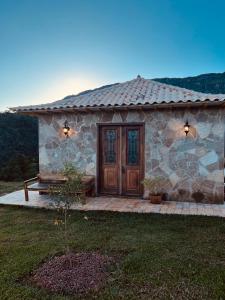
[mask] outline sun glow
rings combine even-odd
[[[105,84],[106,83],[100,80],[87,78],[79,77],[68,77],[58,80],[57,80],[51,83],[41,96],[39,94],[38,100],[33,102],[37,103],[35,104],[46,103],[47,101],[51,102],[54,101],[59,100],[69,95],[74,95],[83,91],[96,88],[100,86]]]

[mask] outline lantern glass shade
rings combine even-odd
[[[70,130],[70,126],[69,128],[68,123],[69,122],[65,121],[63,129],[64,134],[68,137],[69,132]]]
[[[190,125],[189,125],[187,121],[186,124],[184,126],[184,131],[186,135],[188,134]]]
[[[68,132],[68,128],[64,128],[63,130],[66,135]]]

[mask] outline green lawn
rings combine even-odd
[[[0,181],[0,196],[5,195],[5,194],[10,193],[14,191],[19,190],[23,188],[23,182],[10,182]]]
[[[53,223],[55,212],[51,211],[0,206],[0,300],[11,299],[19,300],[30,299],[136,299],[225,299],[225,221],[219,218],[174,216],[100,212],[73,212],[70,219],[71,225],[71,248],[75,251],[94,251],[98,250],[103,253],[120,256],[119,268],[114,269],[112,276],[106,287],[96,294],[78,298],[60,295],[53,295],[24,282],[24,278],[44,260],[59,253],[63,250],[60,232]],[[83,218],[88,215],[88,220]]]

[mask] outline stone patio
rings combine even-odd
[[[95,211],[99,210],[104,211],[130,212],[143,213],[177,214],[186,215],[199,215],[212,216],[225,217],[225,204],[221,205],[211,204],[201,204],[186,202],[179,202],[167,201],[159,205],[155,205],[146,200],[136,199],[121,198],[101,196],[102,197],[90,197],[86,199],[86,205],[77,204],[72,207],[72,209],[77,210],[81,210],[86,211],[91,210]],[[44,208],[51,208],[51,197],[47,195],[40,195],[36,192],[29,192],[29,200],[27,203],[24,199],[24,191],[20,190],[0,197],[0,204],[19,206],[29,207]]]

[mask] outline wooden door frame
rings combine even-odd
[[[141,174],[141,178],[144,179],[145,169],[145,123],[143,122],[130,122],[124,123],[119,122],[115,123],[96,123],[97,127],[97,138],[96,165],[96,194],[97,196],[101,195],[100,190],[100,182],[101,184],[100,175],[100,164],[101,162],[99,154],[100,152],[100,146],[101,148],[100,141],[101,141],[100,134],[101,127],[114,126],[118,126],[122,127],[127,126],[141,126],[143,130],[142,129],[143,135],[142,139],[143,143],[142,152],[141,154],[143,159],[142,158]]]

